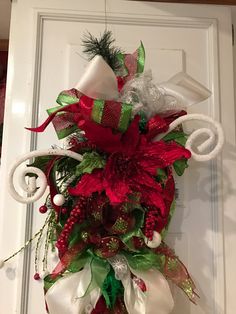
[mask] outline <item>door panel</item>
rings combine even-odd
[[[62,1],[31,1],[23,0],[13,4],[12,41],[12,60],[9,67],[15,73],[8,76],[8,110],[6,114],[7,126],[5,130],[4,155],[2,174],[5,179],[2,183],[1,214],[1,244],[6,255],[24,241],[24,237],[35,233],[41,227],[44,218],[36,212],[43,201],[27,208],[14,202],[6,193],[7,170],[11,161],[23,152],[35,149],[47,148],[54,144],[59,144],[52,126],[38,136],[24,131],[22,126],[35,125],[46,118],[46,109],[54,106],[57,94],[62,90],[75,86],[81,75],[86,63],[82,56],[81,41],[85,30],[89,30],[93,35],[98,35],[104,31],[104,1],[92,1],[70,1],[70,11]],[[219,80],[219,72],[223,63],[221,56],[225,49],[231,48],[230,37],[230,12],[226,9],[208,8],[202,9],[196,6],[176,5],[143,4],[132,1],[107,1],[107,18],[108,28],[113,31],[119,46],[130,52],[135,51],[141,39],[145,46],[147,58],[146,69],[151,69],[156,82],[162,82],[180,71],[185,71],[212,91],[212,97],[207,101],[189,108],[190,112],[207,114],[216,119],[220,119],[221,101],[228,101],[228,106],[233,106],[232,97],[233,93],[231,84],[227,84],[228,94],[224,94],[226,87]],[[171,225],[168,241],[187,266],[196,283],[200,297],[199,306],[190,304],[182,292],[172,287],[176,305],[173,314],[200,314],[225,313],[224,300],[225,288],[224,283],[223,226],[222,213],[221,182],[217,174],[221,169],[220,161],[203,164],[191,161],[183,179],[176,178],[179,195],[176,212]],[[5,286],[0,288],[3,307],[6,313],[41,314],[45,312],[44,307],[42,286],[32,279],[34,272],[33,254],[30,250],[26,254],[15,259],[4,272],[0,273],[0,277]],[[21,33],[27,30],[29,42],[24,46]],[[233,72],[229,68],[221,75],[230,78]],[[19,16],[26,19],[25,23],[18,24]],[[20,47],[25,48],[24,55],[16,50]],[[21,142],[15,138],[16,134],[23,137]],[[233,61],[229,52],[227,64]],[[2,239],[9,236],[9,245]],[[32,27],[31,31],[27,27],[27,21]],[[21,78],[27,81],[16,81]],[[10,294],[14,300],[10,302]],[[6,213],[6,207],[11,209]]]

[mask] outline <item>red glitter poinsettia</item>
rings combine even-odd
[[[140,203],[158,208],[162,217],[168,216],[170,205],[174,197],[175,187],[174,189],[173,178],[170,171],[169,177],[167,181],[169,186],[168,190],[156,181],[157,169],[162,169],[170,166],[177,160],[190,158],[191,154],[188,150],[174,142],[167,143],[163,141],[151,142],[150,135],[144,134],[140,134],[139,127],[139,121],[140,117],[136,116],[125,133],[115,133],[110,129],[97,124],[91,121],[84,121],[80,124],[80,128],[84,130],[86,138],[92,143],[96,145],[97,149],[107,154],[107,161],[104,169],[96,169],[90,174],[84,174],[76,186],[69,189],[69,193],[74,196],[89,196],[95,192],[102,193],[104,190],[112,205],[120,204],[129,200],[129,196],[135,193],[140,195]]]

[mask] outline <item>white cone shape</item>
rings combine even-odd
[[[157,270],[153,269],[146,271],[139,272],[132,269],[132,273],[139,278],[141,278],[145,283],[147,291],[143,293],[133,280],[128,276],[124,279],[121,280],[125,288],[124,295],[125,303],[127,310],[129,314],[169,314],[173,309],[174,303],[170,289],[167,281],[161,273]]]
[[[47,292],[45,296],[49,311],[50,314],[83,314],[87,312],[88,306],[92,310],[95,306],[101,294],[99,287],[95,288],[89,293],[84,296],[91,280],[91,271],[89,263],[83,270],[66,276],[63,278],[58,280]]]
[[[111,68],[104,60],[101,56],[97,55],[90,61],[82,77],[75,87],[77,89],[85,95],[94,99],[113,100],[118,98],[119,93],[118,92],[118,87],[116,78],[115,74]]]

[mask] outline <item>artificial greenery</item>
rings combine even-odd
[[[173,163],[173,166],[175,171],[178,176],[182,176],[183,175],[186,168],[188,168],[188,164],[187,159],[180,159],[182,160],[178,160]]]
[[[115,304],[117,297],[122,296],[124,292],[124,289],[122,284],[121,281],[116,279],[115,276],[114,270],[111,268],[103,284],[102,289],[102,293],[107,304],[108,308],[113,308]]]
[[[188,137],[184,132],[180,132],[172,131],[163,138],[163,140],[167,142],[171,141],[175,141],[178,144],[184,147],[185,147],[186,142]],[[180,159],[182,160],[178,160],[173,163],[173,167],[175,171],[178,176],[182,176],[183,175],[186,168],[188,168],[188,160],[186,159]]]
[[[106,163],[105,159],[96,152],[91,152],[87,153],[84,153],[83,158],[83,160],[76,166],[76,170],[75,174],[78,176],[84,173],[92,173],[94,169],[103,168],[104,168]]]
[[[175,140],[174,141],[177,143],[182,146],[185,146],[188,136],[184,132],[180,132],[173,131],[169,133],[162,139],[167,142]]]
[[[89,60],[93,59],[96,55],[99,55],[103,57],[103,58],[111,68],[115,71],[119,70],[120,66],[120,62],[118,58],[117,57],[121,52],[120,48],[117,47],[113,45],[115,41],[115,39],[114,39],[111,31],[106,31],[98,38],[94,37],[90,32],[86,33],[82,41],[83,42],[82,46],[84,47],[83,52],[87,55]]]

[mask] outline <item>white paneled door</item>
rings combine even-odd
[[[166,80],[179,71],[184,71],[213,91],[209,100],[190,108],[190,112],[204,113],[222,122],[226,135],[226,143],[222,159],[209,163],[203,164],[192,161],[183,179],[177,181],[180,194],[176,213],[172,223],[168,241],[175,249],[180,258],[188,267],[196,283],[200,298],[197,306],[190,304],[181,291],[174,288],[173,292],[176,305],[173,314],[234,314],[236,310],[236,297],[234,296],[236,277],[234,269],[236,264],[235,208],[235,122],[233,92],[233,75],[231,25],[230,9],[223,7],[196,5],[179,5],[117,0],[107,0],[105,17],[105,2],[101,0],[14,0],[13,4],[10,45],[9,68],[2,163],[1,168],[0,209],[0,258],[4,258],[22,245],[24,241],[39,229],[44,219],[37,211],[39,203],[28,207],[16,203],[7,192],[7,175],[10,166],[17,156],[34,149],[48,148],[53,144],[58,144],[53,128],[49,127],[43,134],[36,135],[24,130],[25,126],[36,125],[46,119],[46,109],[54,106],[57,94],[62,90],[74,87],[81,75],[86,63],[82,55],[81,40],[86,29],[96,36],[102,33],[107,23],[108,29],[112,30],[119,46],[130,52],[134,51],[142,39],[145,47],[147,58],[146,69],[152,69],[156,81],[160,82]],[[0,314],[45,314],[42,284],[33,280],[33,255],[29,250],[10,261],[0,273]]]

